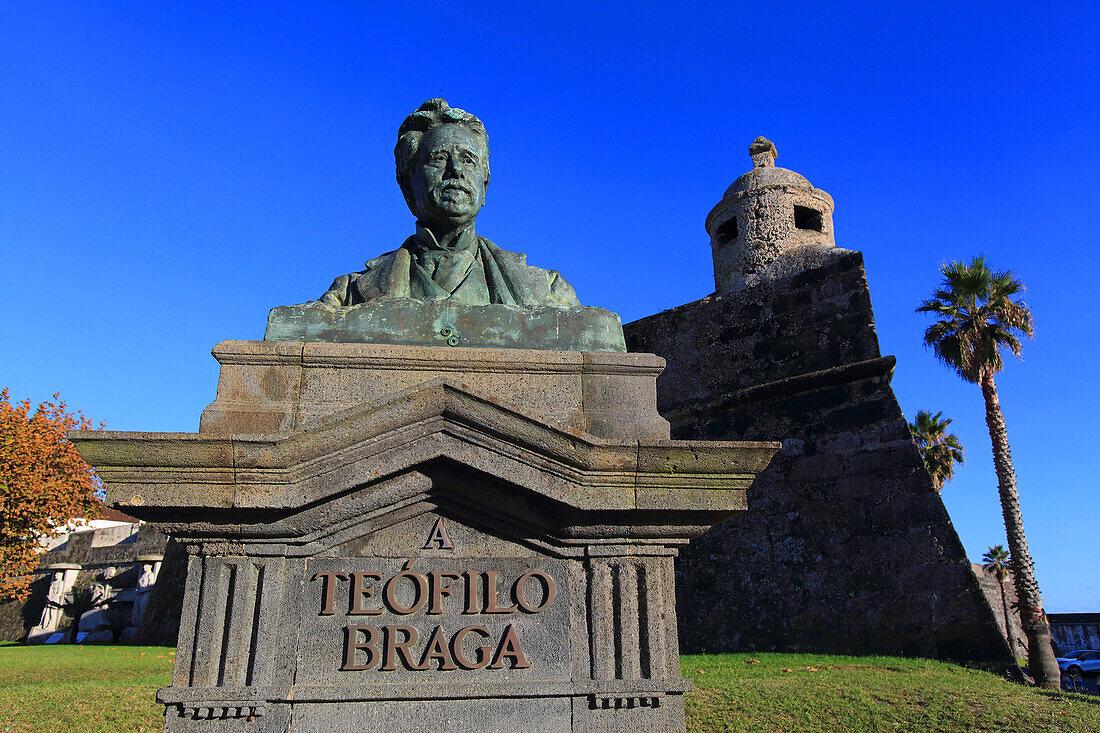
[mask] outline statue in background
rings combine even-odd
[[[509,252],[475,233],[475,220],[483,204],[490,176],[487,134],[482,122],[470,113],[450,107],[444,99],[430,99],[400,125],[395,153],[397,178],[407,204],[417,219],[416,230],[398,249],[367,261],[365,270],[338,277],[319,301],[331,306],[350,306],[382,298],[402,298],[423,301],[450,301],[468,305],[501,304],[529,308],[544,306],[575,309],[581,305],[572,287],[558,272],[527,265],[525,254]]]
[[[141,562],[141,569],[135,592],[135,597],[131,612],[131,625],[140,626],[145,616],[150,600],[150,595],[156,582],[161,563],[157,556],[144,556],[137,559]]]
[[[57,571],[53,573],[47,593],[47,600],[42,612],[41,618],[38,626],[44,632],[53,632],[58,626],[63,616],[62,612],[65,596],[72,582],[65,571]]]
[[[113,602],[116,590],[113,586],[113,580],[117,573],[117,567],[107,567],[96,574],[90,589],[90,600],[87,609],[75,622],[78,631],[90,633],[83,639],[88,642],[107,641],[115,641],[114,633],[111,629],[112,623],[112,616],[108,606]]]

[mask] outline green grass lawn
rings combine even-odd
[[[1100,698],[1071,694],[1052,694],[1029,689],[987,673],[927,660],[809,655],[762,654],[683,656],[683,675],[695,679],[696,690],[687,696],[688,731],[751,731],[761,733],[830,731],[935,732],[979,731],[1100,733]],[[152,700],[156,689],[169,683],[174,650],[160,647],[96,646],[34,646],[0,645],[0,733],[161,731],[163,709]]]
[[[170,683],[175,648],[156,647],[71,645],[23,646],[0,644],[0,733],[86,733],[113,733],[125,731],[161,731],[163,724],[163,706],[156,704],[153,697],[157,689]]]
[[[797,654],[683,656],[681,660],[682,674],[695,680],[695,691],[687,696],[688,730],[694,733],[717,731],[766,733],[843,731],[912,732],[1004,731],[1013,733],[1100,732],[1100,697],[1066,693],[1049,693],[1017,684],[992,674],[929,660],[886,657],[849,657]]]

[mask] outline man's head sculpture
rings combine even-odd
[[[482,121],[464,110],[451,108],[445,100],[436,98],[425,102],[400,125],[395,153],[397,179],[405,199],[417,220],[416,231],[396,249],[366,261],[366,269],[338,277],[319,300],[329,306],[352,306],[387,298],[472,305],[506,305],[524,308],[546,307],[570,309],[582,307],[572,287],[558,272],[528,265],[524,254],[504,250],[475,231],[475,220],[483,204],[490,175],[488,137]]]
[[[488,137],[483,123],[475,116],[438,98],[426,101],[400,124],[395,152],[397,180],[407,204],[417,220],[414,233],[397,248],[367,260],[363,270],[342,275],[314,303],[273,309],[264,339],[286,341],[322,341],[549,349],[561,351],[626,351],[619,316],[599,308],[583,307],[571,285],[556,271],[527,264],[526,254],[505,250],[475,231],[475,219],[481,209],[490,177]]]
[[[398,182],[407,204],[417,219],[427,226],[447,229],[464,226],[473,221],[484,202],[485,190],[490,179],[488,137],[484,125],[477,117],[463,110],[450,107],[445,100],[437,98],[426,101],[401,124],[394,153]]]

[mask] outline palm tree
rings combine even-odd
[[[1004,366],[1002,353],[1005,349],[1018,357],[1023,349],[1018,335],[1032,337],[1034,320],[1026,305],[1018,299],[1024,287],[1011,271],[994,271],[986,265],[984,257],[976,257],[968,264],[954,262],[940,266],[944,280],[930,298],[922,302],[916,311],[934,314],[938,320],[925,331],[924,341],[945,364],[957,371],[964,380],[980,385],[985,403],[986,422],[990,433],[998,484],[1022,626],[1029,642],[1029,668],[1040,686],[1059,689],[1060,675],[1051,644],[1050,629],[1044,610],[1025,534],[1004,417],[1000,406],[994,377]]]
[[[909,426],[926,467],[933,481],[934,486],[938,492],[953,477],[955,464],[962,464],[964,460],[964,450],[956,435],[947,431],[952,419],[942,419],[942,411],[933,415],[928,411],[922,410],[917,412],[915,419]]]
[[[1005,585],[1005,579],[1008,573],[1010,558],[1008,551],[1001,545],[990,546],[982,558],[982,567],[996,578],[999,583],[1006,637],[1014,657],[1016,652],[1016,647],[1011,625]]]

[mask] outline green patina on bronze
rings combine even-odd
[[[621,324],[617,314],[597,307],[564,308],[545,306],[525,308],[500,304],[473,306],[450,300],[426,302],[409,299],[383,298],[358,305],[343,307],[318,302],[278,307],[271,311],[265,336],[266,341],[348,342],[501,348],[528,348],[561,351],[626,351]]]
[[[602,309],[581,306],[573,288],[558,272],[528,265],[524,254],[507,251],[475,232],[475,219],[483,205],[490,176],[487,132],[478,117],[432,98],[407,117],[399,129],[395,155],[398,182],[408,206],[416,218],[416,232],[397,249],[369,260],[363,270],[338,277],[320,299],[303,305],[277,307],[271,312],[265,340],[287,340],[435,345],[444,344],[508,348],[626,351],[618,315]],[[440,332],[449,328],[456,332],[446,337]]]

